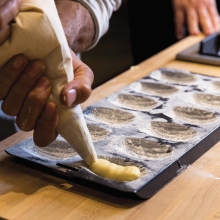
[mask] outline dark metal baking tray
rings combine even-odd
[[[215,65],[220,66],[219,45],[219,33],[215,33],[215,34],[209,36],[200,42],[188,48],[181,52],[176,55],[176,59],[179,60],[194,62],[206,64]]]
[[[106,179],[99,176],[91,172],[79,156],[66,142],[60,135],[55,141],[45,148],[38,148],[34,143],[31,137],[7,149],[7,153],[23,160],[30,161],[51,170],[51,174],[56,173],[68,178],[85,180],[89,188],[92,183],[106,187],[106,192],[110,193],[112,189],[118,192],[122,192],[129,196],[143,199],[147,199],[151,197],[219,141],[220,133],[220,79],[216,77],[212,77],[181,70],[166,68],[162,68],[152,72],[151,74],[135,82],[90,106],[83,111],[89,129],[92,136],[95,149],[99,158],[104,158],[121,165],[135,165],[140,168],[142,175],[139,179],[129,182],[119,182]],[[161,134],[161,128],[165,129]],[[213,96],[215,99],[213,103]]]

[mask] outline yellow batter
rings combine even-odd
[[[97,159],[96,161],[89,166],[90,170],[94,172],[96,174],[102,177],[117,181],[123,182],[124,181],[131,181],[139,178],[141,174],[139,168],[135,166],[121,166],[110,162],[104,159]]]

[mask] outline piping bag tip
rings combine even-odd
[[[58,124],[57,131],[74,149],[85,162],[88,165],[90,165],[96,161],[97,161],[97,155],[93,144],[92,139],[85,120],[82,110],[80,105],[76,105],[75,107],[71,108],[63,108],[62,106],[60,113],[60,119]]]

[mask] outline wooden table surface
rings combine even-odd
[[[220,219],[220,142],[213,147],[183,172],[175,178],[151,198],[147,200],[135,200],[118,197],[77,183],[68,181],[60,177],[24,165],[5,153],[5,149],[29,137],[32,133],[19,132],[1,142],[0,143],[0,218],[26,220],[41,219],[64,220],[68,219],[81,220],[109,220],[126,220],[131,219],[142,220],[174,220],[179,219],[187,220],[196,219],[201,220]],[[220,76],[220,67],[180,61],[174,60],[177,53],[201,40],[203,36],[196,37],[189,37],[181,41],[158,54],[125,72],[94,90],[92,96],[81,106],[84,108],[120,89],[134,81],[148,74],[155,69],[162,67],[170,67],[187,70],[214,76]]]

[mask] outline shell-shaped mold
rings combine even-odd
[[[195,93],[194,96],[193,96],[197,103],[208,106],[209,107],[220,108],[220,95],[209,94],[201,93]]]
[[[126,108],[137,110],[148,110],[153,108],[157,106],[158,104],[158,102],[151,98],[144,96],[139,95],[125,94],[119,94],[117,98],[117,100],[120,104],[122,106]]]
[[[133,155],[134,154],[140,157],[147,157],[158,158],[162,158],[169,155],[173,150],[171,146],[170,145],[162,144],[156,141],[146,139],[142,138],[126,138],[125,141],[125,147],[130,153],[131,151]]]
[[[132,121],[136,117],[132,113],[118,109],[102,107],[96,107],[92,109],[92,113],[93,117],[99,120],[99,121],[106,122],[113,124],[124,124]]]
[[[184,120],[188,121],[192,123],[205,123],[214,121],[217,119],[217,115],[213,112],[202,109],[192,107],[180,106],[175,106],[173,109],[174,112],[176,116]]]
[[[87,126],[93,141],[97,141],[105,138],[110,134],[110,131],[102,127],[92,124],[87,124]]]
[[[198,79],[195,76],[189,73],[185,73],[176,71],[171,71],[163,69],[161,71],[161,75],[162,79],[164,79],[170,82],[179,83],[177,84],[184,83],[182,84],[186,83],[190,83],[195,81]]]
[[[141,82],[141,86],[140,91],[146,93],[150,93],[154,95],[164,96],[168,96],[173,94],[177,92],[178,90],[175,86],[167,85],[162,83],[148,82]]]
[[[35,145],[33,147],[32,151],[36,153],[35,154],[42,156],[44,158],[56,160],[61,160],[71,158],[76,155],[77,155],[76,151],[60,136],[58,136],[57,140],[45,147],[39,147]]]
[[[220,91],[220,81],[213,81],[212,84],[215,89],[219,91]]]
[[[193,137],[197,135],[197,131],[190,127],[176,123],[163,122],[159,121],[152,121],[151,123],[151,127],[152,131],[160,136],[162,137],[160,138],[166,138],[176,140],[185,140]]]

